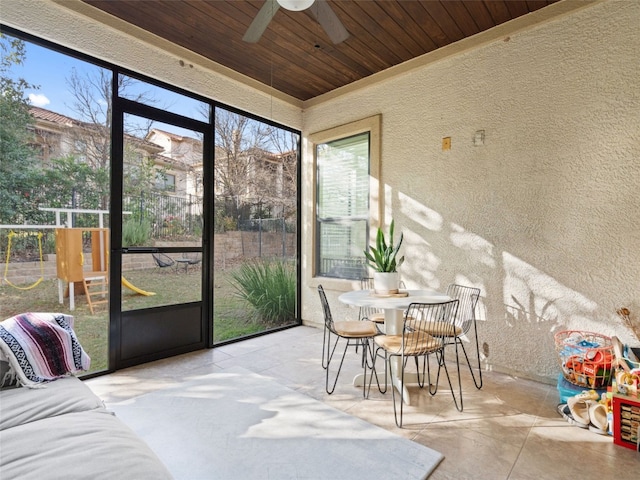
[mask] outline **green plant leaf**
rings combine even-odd
[[[365,257],[369,266],[379,272],[396,272],[398,267],[404,262],[404,257],[397,258],[401,246],[403,241],[403,234],[401,233],[398,244],[394,246],[393,238],[394,234],[395,226],[394,220],[391,221],[389,232],[389,242],[385,237],[384,233],[381,228],[378,228],[376,239],[375,246],[369,246],[368,251],[364,251]]]

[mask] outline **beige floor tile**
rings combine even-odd
[[[640,453],[614,445],[612,439],[568,424],[556,411],[559,396],[555,385],[520,379],[494,372],[483,372],[484,387],[476,390],[466,365],[461,368],[464,410],[457,412],[447,382],[441,380],[437,395],[431,396],[426,389],[411,387],[412,404],[404,409],[405,429],[397,428],[394,421],[391,391],[381,395],[374,384],[368,399],[363,399],[362,389],[351,384],[354,376],[362,372],[359,353],[348,351],[334,394],[325,393],[325,370],[321,369],[322,330],[308,327],[298,327],[270,335],[159,361],[88,380],[89,386],[106,401],[121,401],[201,375],[241,367],[268,377],[292,389],[409,439],[439,451],[446,457],[431,477],[435,480],[456,479],[490,480],[549,479],[605,479],[628,480],[640,478]],[[453,385],[457,388],[456,364],[449,364]]]

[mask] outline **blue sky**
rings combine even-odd
[[[76,116],[69,107],[73,104],[73,97],[69,91],[66,79],[74,67],[80,73],[98,69],[99,67],[77,60],[72,57],[43,48],[33,44],[27,43],[26,62],[21,66],[13,66],[15,76],[23,78],[32,84],[39,85],[40,89],[31,89],[26,91],[33,105],[48,109],[72,117]]]
[[[87,74],[93,77],[100,71],[101,67],[43,47],[25,41],[26,51],[26,57],[23,65],[12,65],[12,73],[14,78],[23,78],[29,83],[40,87],[24,91],[31,104],[79,120],[83,120],[78,113],[73,110],[75,98],[67,83],[74,68],[80,78],[87,78]],[[152,105],[183,115],[203,121],[208,111],[205,104],[196,100],[144,82],[138,82],[128,88],[127,92],[131,95],[142,92],[148,93],[155,101]],[[181,129],[172,126],[156,124],[158,128],[194,138],[200,137],[195,132]],[[96,97],[96,102],[105,100]]]
[[[23,78],[29,83],[40,87],[24,91],[32,105],[47,109],[79,120],[77,113],[73,111],[74,97],[67,82],[74,68],[81,78],[90,75],[94,75],[102,68],[97,66],[25,41],[26,49],[26,58],[24,64],[19,66],[15,65],[12,68],[14,78]],[[198,110],[199,102],[169,91],[146,84],[140,83],[140,91],[150,91],[154,97],[158,99],[156,106],[199,119],[204,119]],[[194,136],[193,132],[182,131],[182,135]],[[128,91],[133,92],[138,89],[132,88]],[[176,127],[172,131],[179,133]]]

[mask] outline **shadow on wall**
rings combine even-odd
[[[615,334],[615,322],[608,321],[613,312],[603,311],[599,304],[514,255],[498,249],[495,245],[479,235],[465,230],[462,226],[445,220],[442,215],[405,195],[399,194],[400,211],[406,216],[403,220],[406,259],[401,274],[408,287],[423,286],[443,290],[448,283],[458,283],[480,288],[482,293],[477,312],[481,361],[487,370],[493,369],[541,380],[555,380],[559,372],[554,336],[557,331],[569,329],[593,331],[610,336]],[[393,217],[398,221],[398,214]]]

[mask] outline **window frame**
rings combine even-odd
[[[176,193],[176,174],[168,172],[163,172],[157,169],[156,170],[156,175],[155,188],[163,192]],[[170,179],[174,180],[171,182],[167,181]]]
[[[318,145],[369,132],[369,215],[368,222],[369,226],[368,237],[369,242],[377,230],[383,213],[384,197],[383,185],[380,179],[381,151],[381,113],[373,116],[318,132],[310,134],[307,138],[311,149],[313,160],[312,168],[313,172],[313,209],[310,221],[312,232],[312,246],[310,267],[306,276],[309,285],[316,288],[321,282],[325,287],[344,288],[349,288],[355,280],[343,278],[320,276],[318,270],[319,247],[320,243],[317,218],[318,212],[317,200],[318,196],[318,168],[317,149]]]

